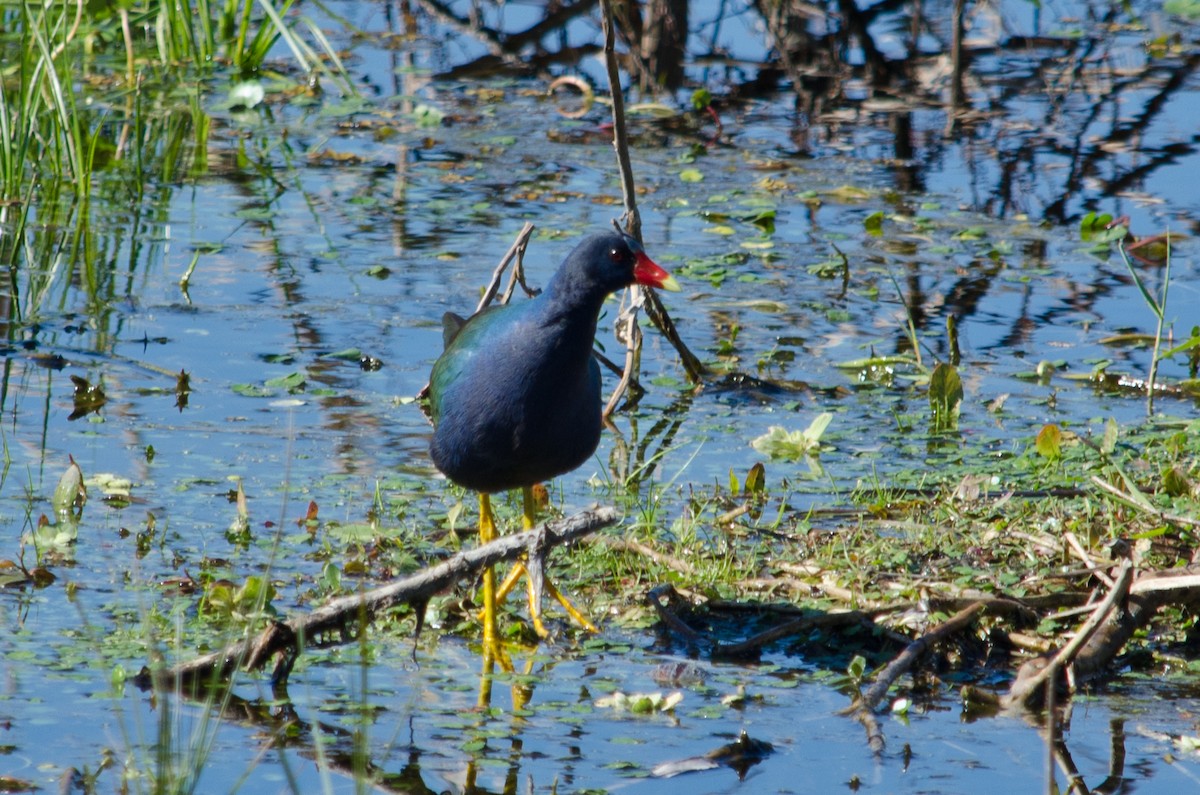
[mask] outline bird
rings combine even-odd
[[[681,289],[674,277],[651,260],[637,240],[619,230],[587,236],[569,253],[540,294],[530,300],[490,307],[466,319],[448,311],[443,318],[444,351],[433,365],[429,385],[429,406],[434,428],[429,450],[434,465],[452,482],[479,493],[481,544],[497,538],[490,494],[521,489],[525,529],[533,527],[535,510],[533,486],[579,468],[597,449],[602,431],[601,374],[592,350],[602,304],[611,293],[635,284],[673,291]],[[498,592],[492,570],[486,569],[482,583],[484,644],[496,643],[496,602],[514,585],[522,571],[520,564]],[[595,627],[547,580],[546,589],[579,624],[595,632]],[[529,588],[530,615],[537,634],[547,636],[532,581]]]

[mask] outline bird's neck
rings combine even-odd
[[[606,294],[587,283],[582,283],[577,279],[565,278],[561,270],[550,282],[538,300],[543,303],[544,322],[577,331],[590,339],[594,336],[597,322]]]

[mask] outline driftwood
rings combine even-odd
[[[184,663],[151,672],[144,669],[137,679],[139,686],[147,687],[155,683],[193,687],[227,679],[239,668],[252,671],[262,669],[272,657],[278,657],[272,677],[276,686],[285,682],[297,657],[305,646],[325,647],[350,642],[356,637],[356,629],[372,620],[377,614],[403,604],[412,605],[418,612],[418,632],[425,607],[431,597],[485,568],[526,556],[526,567],[537,567],[548,549],[571,542],[615,522],[618,514],[614,508],[601,507],[559,520],[544,523],[529,531],[503,537],[480,547],[462,552],[433,567],[364,593],[335,599],[307,614],[282,621],[275,621],[254,637],[230,644],[219,650]]]

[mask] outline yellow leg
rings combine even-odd
[[[496,586],[494,570],[489,566],[483,571],[483,619],[483,641],[485,650],[489,653],[498,647],[498,635]],[[497,534],[494,515],[490,506],[489,494],[480,492],[480,513],[479,528],[481,545],[497,539]]]
[[[529,530],[533,528],[536,518],[536,505],[532,495],[532,489],[525,486],[522,490],[523,511],[522,524],[524,530]],[[497,592],[497,599],[501,604],[513,589],[522,575],[526,574],[525,566],[519,562],[508,574]]]
[[[545,580],[544,587],[546,592],[552,597],[557,600],[564,610],[574,621],[587,631],[593,633],[598,633],[599,629],[587,618],[586,618],[578,608],[547,579]]]
[[[522,499],[523,511],[522,522],[524,530],[530,530],[535,526],[537,508],[532,487],[522,487]]]
[[[493,620],[495,615],[495,605],[502,604],[524,575],[528,589],[528,602],[531,619],[535,632],[544,639],[550,635],[542,620],[540,601],[524,563],[517,562],[497,589],[492,578],[493,610]],[[544,579],[544,590],[561,605],[568,616],[587,631],[595,633],[599,632],[598,628],[564,595],[548,580]],[[535,526],[537,507],[531,486],[522,488],[522,503],[523,507],[522,524],[526,531]],[[495,523],[486,494],[481,494],[481,539],[484,543],[496,537]],[[487,637],[488,578],[492,576],[490,569],[485,573],[484,588],[484,598],[485,642]],[[485,539],[483,514],[485,503],[491,535]]]
[[[560,603],[566,613],[578,624],[589,632],[598,633],[598,628],[589,620],[553,584],[547,576],[544,580],[543,588],[551,596]],[[523,510],[522,523],[525,530],[533,529],[536,521],[537,506],[532,487],[522,487],[522,500]],[[535,617],[535,630],[541,625],[540,616],[540,606],[531,579],[527,577],[530,613]],[[544,627],[538,630],[540,636],[544,630]],[[511,573],[508,579],[513,578]],[[516,568],[513,573],[518,573]]]
[[[497,590],[497,603],[502,604],[509,594],[524,575],[529,588],[529,602],[531,622],[537,635],[541,638],[548,638],[550,634],[542,621],[540,607],[525,565],[517,561]]]

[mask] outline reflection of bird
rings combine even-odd
[[[571,252],[540,295],[528,301],[488,309],[465,320],[449,312],[443,319],[446,349],[434,365],[428,392],[435,430],[430,450],[434,463],[452,482],[480,492],[480,533],[483,543],[494,539],[496,534],[489,493],[522,488],[525,526],[533,526],[533,485],[581,466],[595,451],[601,434],[600,370],[591,353],[599,314],[607,295],[635,283],[678,291],[677,280],[649,259],[637,240],[616,232],[587,237]],[[484,641],[495,638],[495,582],[490,570],[484,573]],[[592,627],[548,582],[546,588],[582,626]],[[545,634],[530,584],[530,614],[538,633]]]

